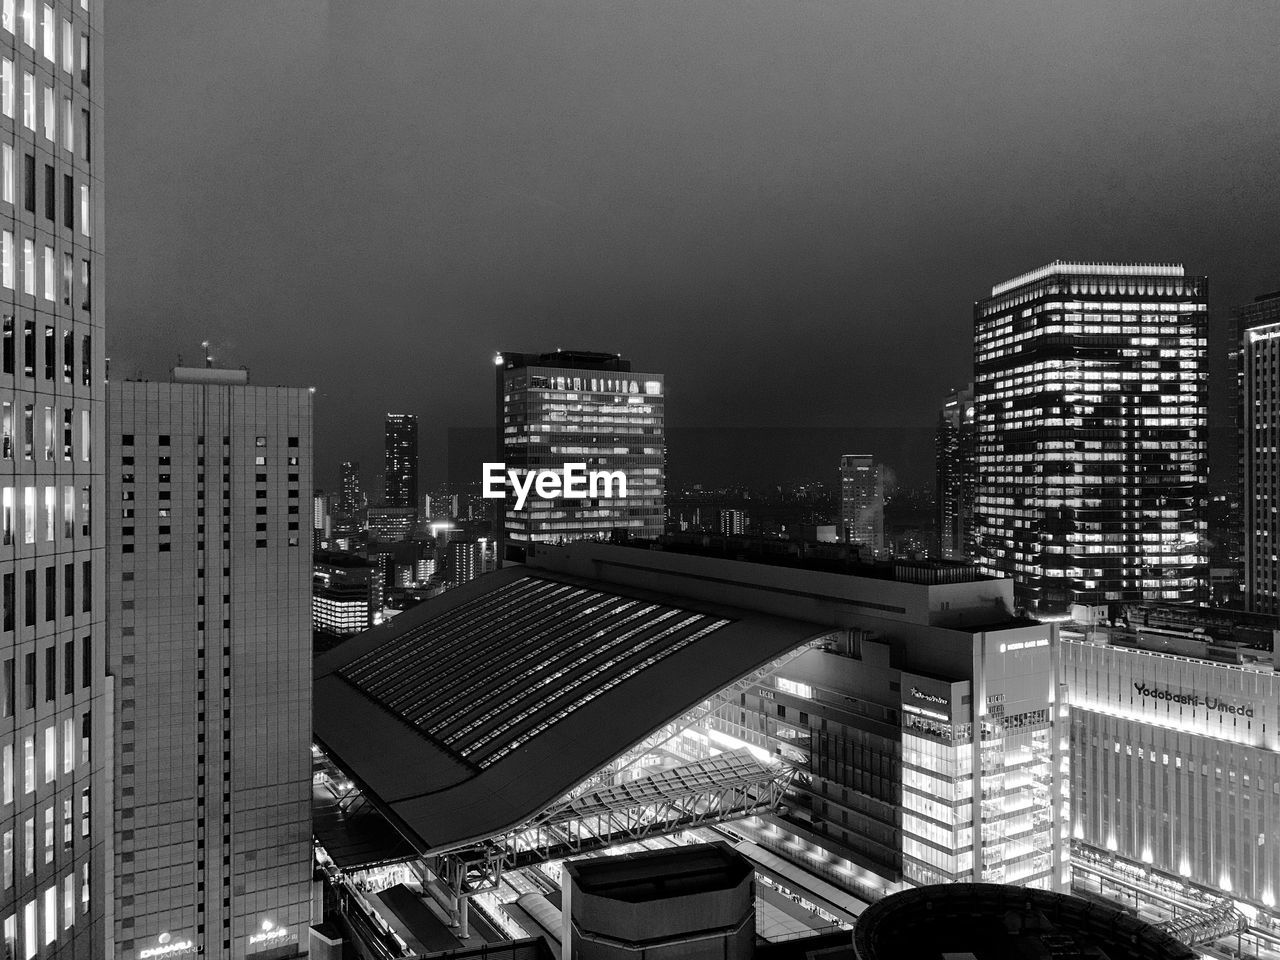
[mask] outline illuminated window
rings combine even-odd
[[[33,296],[36,294],[36,255],[34,241],[28,238],[24,240],[24,284],[23,289],[25,294]]]
[[[23,73],[23,124],[30,130],[34,132],[36,128],[36,112],[37,108],[34,76],[28,72]]]
[[[45,86],[42,91],[43,95],[43,132],[46,139],[52,142],[56,142],[56,121],[57,117],[55,105],[55,97],[54,90],[50,87]]]

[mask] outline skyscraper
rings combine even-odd
[[[869,454],[846,454],[841,457],[840,465],[841,481],[841,513],[842,535],[846,542],[862,544],[878,555],[884,548],[884,487],[883,468]]]
[[[1280,419],[1280,292],[1256,298],[1253,303],[1236,311],[1241,337],[1241,364],[1240,449],[1243,478],[1245,584],[1248,606],[1251,611],[1274,614],[1280,612],[1280,535],[1280,481],[1277,477]]]
[[[991,295],[975,305],[975,407],[977,442],[977,484],[974,513],[979,565],[987,572],[1013,577],[1018,604],[1038,613],[1063,612],[1073,604],[1101,605],[1134,600],[1194,601],[1203,596],[1206,579],[1207,421],[1206,278],[1187,276],[1181,263],[1080,263],[1057,261],[992,287]]]
[[[3,614],[0,657],[3,772],[2,812],[3,876],[0,886],[0,936],[5,957],[98,957],[114,955],[103,920],[110,845],[110,700],[105,672],[103,404],[104,344],[101,33],[102,7],[98,0],[4,3],[0,34],[4,90],[0,251],[3,346],[0,374],[3,549],[0,554]]]
[[[940,556],[947,559],[970,559],[973,555],[973,512],[975,448],[973,388],[971,383],[967,388],[949,392],[940,412],[936,435],[936,506]]]
[[[1236,461],[1239,469],[1238,490],[1243,495],[1238,522],[1244,557],[1244,601],[1252,611],[1274,613],[1277,609],[1272,555],[1276,532],[1267,521],[1268,509],[1280,505],[1275,498],[1276,490],[1267,475],[1277,460],[1271,452],[1270,433],[1276,417],[1275,399],[1276,379],[1267,366],[1272,357],[1272,333],[1280,321],[1280,291],[1263,294],[1231,311],[1236,340],[1231,354],[1235,359],[1235,421]],[[1230,530],[1221,530],[1218,535],[1230,535]]]
[[[108,497],[117,507],[108,516],[110,664],[116,698],[115,953],[120,958],[168,957],[162,948],[178,942],[209,958],[290,957],[306,949],[310,915],[311,537],[307,499],[312,491],[311,400],[309,390],[248,386],[245,370],[176,369],[170,383],[128,381],[109,385]]]
[[[522,510],[515,510],[513,502],[500,501],[497,529],[502,541],[500,558],[523,560],[530,543],[609,538],[616,534],[639,538],[655,538],[663,532],[665,491],[664,377],[660,374],[632,372],[630,361],[614,354],[558,351],[539,355],[502,352],[497,357],[497,460],[522,474],[538,469],[563,470],[566,463],[585,463],[587,468],[622,472],[626,480],[626,497],[596,497],[578,500],[529,497]]]
[[[384,506],[416,508],[418,503],[418,419],[416,415],[389,413],[386,418],[385,431],[385,453]]]
[[[358,461],[342,461],[341,468],[340,511],[346,514],[354,513],[364,505],[364,497],[361,485],[360,468]]]

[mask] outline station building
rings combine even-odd
[[[527,559],[427,602],[317,658],[315,675],[317,781],[329,794],[319,798],[316,837],[332,888],[347,905],[373,903],[351,883],[378,864],[401,863],[465,932],[469,902],[486,902],[504,872],[600,850],[636,838],[715,824],[752,860],[798,866],[864,903],[909,886],[948,880],[987,880],[1060,890],[1066,885],[1065,729],[1061,726],[1056,627],[1012,616],[1012,585],[952,564],[869,563],[858,575],[584,542],[534,550]]]

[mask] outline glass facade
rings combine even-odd
[[[531,542],[556,543],[587,539],[604,540],[618,535],[651,540],[663,532],[665,505],[665,386],[662,374],[631,372],[629,362],[613,355],[558,353],[533,357],[505,353],[499,371],[499,460],[522,475],[534,470],[563,470],[567,463],[585,463],[588,470],[620,471],[626,478],[626,497],[605,496],[577,499],[529,497],[522,509],[517,510],[511,497],[502,509],[503,557],[521,559]]]
[[[1036,613],[1061,613],[1075,603],[1095,605],[1136,600],[1196,601],[1206,588],[1207,422],[1206,281],[1175,264],[1054,264],[994,288],[992,296],[975,304],[976,542],[979,564],[986,572],[1013,577],[1018,604]]]
[[[0,751],[4,758],[0,825],[4,854],[0,901],[5,957],[96,958],[115,955],[104,922],[111,829],[110,755],[112,708],[105,668],[104,353],[102,127],[102,7],[98,0],[56,0],[41,4],[5,2],[0,27],[0,140],[3,146],[0,198],[0,500],[3,518],[0,548]]]
[[[968,662],[976,666],[975,674],[951,680],[893,669],[887,647],[865,637],[856,644],[858,654],[840,653],[837,646],[807,652],[718,710],[709,727],[727,738],[720,746],[750,745],[796,764],[805,774],[781,825],[799,838],[871,871],[889,883],[910,885],[978,881],[1060,890],[1066,885],[1065,854],[1067,844],[1065,742],[1057,699],[1057,647],[1054,627],[1040,624],[974,634]]]

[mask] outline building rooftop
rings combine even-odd
[[[825,632],[813,624],[517,567],[497,571],[432,599],[318,657],[314,665],[315,738],[326,753],[422,854],[448,851],[521,825],[655,730],[743,676]]]
[[[315,551],[313,563],[322,564],[335,567],[353,569],[361,569],[372,568],[373,564],[364,558],[354,554],[332,551]]]
[[[579,890],[599,897],[634,903],[662,900],[705,892],[734,889],[754,872],[753,864],[726,843],[718,842],[566,862],[565,869],[574,880]]]
[[[174,383],[197,383],[217,385],[247,385],[249,378],[248,370],[244,368],[231,369],[227,368],[175,366],[171,372],[171,378]]]
[[[674,533],[665,535],[653,546],[662,551],[738,560],[829,573],[843,573],[858,577],[902,583],[929,584],[978,582],[996,579],[981,573],[975,565],[963,561],[935,559],[923,560],[873,560],[860,552],[856,544],[814,543],[743,534]]]
[[[1165,931],[1119,908],[1064,894],[1007,885],[976,883],[957,883],[916,888],[892,895],[874,904],[862,913],[854,930],[854,950],[857,960],[897,960],[908,957],[918,960],[1055,960],[1068,957],[1083,960],[1194,960],[1198,954]]]
[[[558,350],[535,354],[501,351],[496,355],[506,369],[534,366],[619,372],[631,372],[631,362],[618,354],[588,351],[566,350]]]
[[[1107,262],[1084,262],[1055,260],[1050,263],[993,286],[990,294],[994,296],[1053,275],[1113,276],[1154,276],[1181,277],[1185,275],[1184,264],[1173,262],[1125,263]]]

